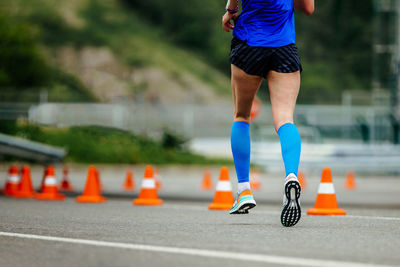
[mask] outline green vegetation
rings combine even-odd
[[[90,101],[94,99],[85,86],[79,80],[57,68],[50,66],[40,51],[38,43],[38,31],[27,22],[21,22],[15,18],[5,16],[0,14],[0,83],[2,100],[9,101],[27,101],[32,100],[32,95],[36,95],[44,88],[48,89],[50,100],[55,99],[63,101]],[[61,95],[60,99],[56,98]]]
[[[0,16],[0,69],[0,86],[7,86],[12,85],[16,87],[32,86],[42,86],[49,82],[50,78],[48,72],[48,68],[44,59],[39,53],[37,48],[35,45],[35,38],[34,33],[28,24],[16,24],[15,21],[9,20],[2,16]]]
[[[372,48],[374,35],[373,28],[374,13],[372,0],[363,1],[361,6],[358,0],[326,0],[324,1],[316,1],[316,9],[314,14],[309,17],[297,14],[296,20],[297,42],[299,47],[304,69],[302,76],[302,92],[299,98],[299,102],[316,103],[340,103],[342,90],[361,90],[370,91],[372,82]]]
[[[5,133],[56,146],[64,147],[69,151],[66,160],[77,162],[90,163],[127,163],[136,164],[140,163],[153,164],[232,164],[230,160],[211,159],[189,152],[184,145],[185,139],[165,130],[162,140],[158,142],[143,136],[136,135],[129,132],[111,128],[95,126],[90,126],[63,128],[50,128],[40,127],[36,125],[28,124],[17,125],[9,122],[0,124],[0,131]]]
[[[83,22],[81,26],[70,26],[62,16],[63,9],[54,4],[52,0],[15,0],[14,5],[25,11],[13,16],[20,20],[30,24],[39,31],[38,39],[43,46],[56,53],[58,47],[69,45],[79,48],[86,46],[105,46],[111,49],[119,58],[123,62],[135,68],[146,66],[155,66],[162,69],[179,82],[181,78],[180,73],[188,72],[213,88],[220,94],[230,95],[229,79],[224,75],[203,61],[194,53],[177,47],[166,39],[162,30],[150,25],[136,14],[122,5],[118,0],[114,1],[86,0],[81,1],[80,7],[75,10],[76,14]]]
[[[189,5],[186,0],[173,0],[169,1],[157,0],[142,1],[138,0],[119,0],[134,13],[140,14],[140,17],[146,20],[154,26],[162,29],[164,34],[163,39],[174,42],[182,47],[189,49],[202,56],[205,60],[225,73],[229,74],[229,63],[228,58],[230,45],[231,35],[223,31],[220,23],[224,10],[226,4],[226,0],[191,0]]]

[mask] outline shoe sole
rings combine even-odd
[[[289,181],[285,186],[285,194],[288,200],[286,204],[283,208],[281,215],[281,222],[283,226],[288,227],[295,226],[293,225],[297,224],[301,217],[301,208],[299,202],[300,195],[301,191],[301,187],[298,181]]]
[[[248,201],[244,201],[238,209],[232,212],[231,210],[230,213],[231,214],[247,214],[249,213],[248,210],[253,208],[257,205],[256,204],[254,200],[246,200]]]

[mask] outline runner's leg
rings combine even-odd
[[[232,86],[234,98],[234,120],[231,133],[231,147],[239,184],[242,183],[249,182],[250,149],[250,135],[249,131],[250,115],[251,108],[254,97],[260,85],[262,79],[261,77],[247,74],[239,68],[231,64],[232,76]],[[239,188],[239,193],[245,189],[251,189],[249,188]]]
[[[232,78],[232,85],[234,105],[234,120],[231,132],[231,147],[234,160],[235,168],[238,180],[238,196],[235,203],[230,212],[231,213],[240,213],[241,205],[245,208],[245,205],[250,205],[246,201],[252,202],[250,208],[255,206],[255,202],[251,194],[249,180],[250,154],[250,135],[249,131],[250,115],[251,108],[254,97],[261,83],[262,77],[247,74],[239,68],[231,64]],[[243,203],[239,203],[241,198]]]
[[[281,221],[282,225],[287,227],[294,226],[300,220],[301,214],[301,209],[299,200],[300,196],[301,188],[297,178],[297,173],[299,164],[301,145],[299,132],[293,122],[293,115],[300,84],[300,72],[288,73],[279,73],[274,71],[270,71],[267,76],[270,93],[271,105],[275,128],[280,138],[283,161],[285,166],[286,176],[284,187],[283,202],[283,208],[281,214]]]
[[[300,73],[299,71],[292,73],[279,73],[274,71],[270,71],[267,76],[268,84],[269,89],[274,126],[280,138],[281,143],[282,155],[285,167],[286,175],[293,173],[297,175],[300,156],[301,145],[299,132],[293,122],[293,115],[300,86]]]

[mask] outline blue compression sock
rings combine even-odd
[[[278,134],[280,138],[281,146],[281,151],[286,173],[286,176],[291,173],[293,173],[297,176],[300,157],[301,147],[301,141],[299,133],[296,127],[293,123],[287,123],[283,125],[278,129]]]
[[[231,133],[231,148],[233,156],[237,177],[239,183],[245,182],[249,182],[250,153],[250,141],[249,124],[245,122],[239,121],[233,122]]]

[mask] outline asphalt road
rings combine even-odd
[[[189,266],[221,266],[226,263],[231,266],[277,264],[291,263],[298,265],[320,264],[324,261],[333,261],[334,266],[349,266],[356,263],[398,265],[400,261],[398,250],[400,243],[400,210],[347,209],[349,215],[342,217],[319,217],[303,215],[301,222],[296,227],[288,228],[282,227],[279,222],[280,206],[260,205],[249,215],[230,215],[222,211],[207,211],[207,203],[170,202],[158,207],[139,207],[126,200],[110,200],[103,204],[77,204],[70,198],[63,202],[42,202],[31,200],[19,200],[2,197],[0,201],[0,266]],[[104,246],[74,242],[79,239],[113,242]],[[138,248],[121,247],[121,244],[150,245],[150,250]],[[239,259],[230,259],[224,256],[225,251],[244,256]],[[41,240],[42,236],[69,238],[74,240]],[[178,252],[167,252],[160,248],[178,248]],[[259,263],[253,259],[261,255],[266,256]],[[34,236],[13,236],[14,233],[36,235]],[[214,255],[210,252],[221,252],[223,255]],[[278,256],[278,262],[272,261],[274,256]],[[187,253],[186,248],[194,250]],[[318,262],[306,262],[311,259]]]
[[[105,189],[104,194],[110,196],[107,202],[102,204],[77,204],[71,195],[65,202],[46,202],[0,197],[0,266],[192,266],[350,266],[379,265],[400,266],[400,177],[356,177],[357,188],[354,192],[343,189],[344,177],[334,177],[339,204],[349,215],[333,217],[306,216],[305,211],[313,205],[319,177],[310,175],[307,180],[308,184],[302,195],[303,211],[302,219],[299,224],[291,228],[281,227],[279,220],[281,201],[281,180],[273,175],[262,175],[262,190],[254,192],[259,205],[248,215],[230,215],[224,211],[209,211],[207,207],[213,196],[213,191],[201,191],[200,186],[202,168],[165,167],[160,169],[163,186],[158,194],[165,200],[165,205],[154,207],[133,206],[132,201],[139,191],[123,194],[121,188],[124,178],[125,166],[100,166],[101,176]],[[70,178],[78,191],[82,190],[85,180],[86,166],[71,166]],[[42,170],[40,166],[32,166],[32,175],[36,186],[39,182]],[[139,186],[143,167],[134,167],[136,185]],[[218,169],[212,169],[215,182]]]

